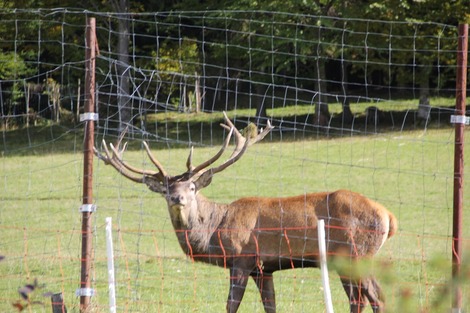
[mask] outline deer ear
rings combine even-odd
[[[145,176],[144,178],[144,182],[150,190],[161,194],[165,194],[166,192],[166,187],[161,182],[154,178],[149,176]]]
[[[212,170],[209,170],[205,172],[194,182],[197,190],[199,190],[208,186],[212,181],[212,179],[213,175]]]

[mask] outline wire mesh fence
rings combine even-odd
[[[214,178],[214,182],[202,192],[217,203],[228,203],[245,196],[281,197],[341,189],[355,190],[381,203],[397,216],[400,228],[395,236],[386,242],[372,264],[365,264],[380,280],[390,312],[442,312],[450,308],[452,237],[453,129],[448,121],[455,110],[457,26],[432,23],[393,22],[254,11],[165,12],[129,15],[63,9],[0,11],[2,31],[0,98],[2,139],[0,211],[0,269],[1,311],[50,311],[49,294],[62,292],[69,311],[79,311],[79,299],[74,293],[80,284],[81,203],[83,126],[78,117],[83,112],[85,64],[85,19],[96,17],[99,53],[96,60],[96,111],[100,114],[96,126],[96,147],[101,150],[101,138],[113,142],[125,127],[130,145],[123,159],[144,169],[153,169],[140,142],[145,139],[166,169],[173,174],[183,173],[190,146],[195,146],[195,159],[201,162],[215,154],[228,134],[219,126],[224,109],[241,130],[251,122],[264,127],[268,119],[276,128],[261,142],[249,149],[240,162]],[[180,249],[165,200],[142,185],[133,184],[96,160],[94,175],[94,204],[92,283],[95,293],[90,303],[97,313],[108,310],[105,232],[105,216],[114,218],[117,311],[142,312],[219,311],[225,309],[230,273],[226,270],[191,261]],[[285,312],[324,311],[320,271],[298,268],[274,273],[278,311]],[[260,312],[264,310],[256,286],[250,282],[239,311]],[[349,309],[349,302],[335,273],[331,272],[333,304],[337,312]],[[468,246],[469,231],[464,229],[464,247]],[[463,273],[468,276],[468,263],[464,258]],[[464,282],[463,295],[468,295],[468,282]],[[123,48],[118,42],[130,43]],[[127,33],[120,30],[127,24]]]

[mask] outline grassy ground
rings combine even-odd
[[[451,236],[452,230],[453,129],[431,126],[427,129],[388,129],[377,134],[362,136],[353,132],[345,136],[327,137],[324,132],[312,132],[299,136],[277,131],[273,136],[252,147],[237,164],[216,176],[213,182],[203,193],[216,202],[229,202],[243,196],[283,196],[343,188],[354,190],[382,203],[398,217],[400,225],[398,234],[386,243],[370,269],[379,275],[387,297],[389,312],[447,312],[451,302],[444,291],[450,277]],[[41,294],[47,292],[63,292],[69,312],[78,312],[79,299],[73,293],[79,287],[81,245],[80,241],[81,219],[78,209],[81,203],[82,163],[80,131],[49,126],[15,132],[4,132],[0,172],[1,187],[0,200],[0,255],[5,257],[0,263],[0,312],[16,312],[13,303],[21,303],[17,289],[37,279],[39,286],[31,298],[44,303],[25,307],[27,312],[50,312],[50,300]],[[94,215],[94,248],[93,284],[97,294],[91,299],[96,312],[108,311],[105,233],[105,217],[113,217],[118,312],[219,312],[224,310],[228,287],[228,271],[192,262],[184,257],[176,241],[164,200],[144,187],[127,181],[112,169],[96,161],[94,167],[94,199],[99,209]],[[277,272],[275,279],[279,312],[324,312],[319,270],[313,269]],[[204,160],[216,152],[220,141],[218,129],[219,117],[211,115],[211,123],[193,125],[186,121],[178,121],[179,128],[192,131],[192,143],[202,142],[195,150],[195,162]],[[172,174],[183,172],[188,151],[185,133],[180,144],[171,144],[167,141],[150,142],[159,159]],[[250,281],[240,312],[263,312],[255,285]],[[335,274],[331,272],[334,311],[345,312],[349,304]],[[152,167],[135,139],[125,157],[130,162],[141,167]],[[467,281],[464,286],[464,309],[469,310],[469,287]],[[466,131],[466,160],[469,160],[470,132]],[[466,248],[470,245],[470,231],[467,226],[464,230]],[[170,123],[167,116],[166,122],[171,131],[178,126],[176,122]],[[470,203],[470,193],[466,191],[464,203]],[[468,225],[470,217],[465,213],[463,225]],[[468,165],[464,177],[470,177]]]

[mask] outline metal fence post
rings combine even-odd
[[[97,116],[94,112],[95,102],[95,60],[97,48],[96,35],[96,22],[94,17],[87,20],[86,33],[86,52],[85,59],[86,63],[85,80],[85,113],[81,116],[80,120],[85,122],[84,145],[83,198],[83,204],[80,210],[82,214],[82,241],[81,264],[81,270],[80,289],[77,290],[77,295],[80,296],[80,312],[88,312],[91,298],[95,292],[91,287],[92,243],[92,215],[95,210],[93,203],[93,191],[92,187],[93,181],[93,158],[94,136],[94,122]]]
[[[454,289],[452,303],[452,312],[455,313],[461,312],[462,308],[462,291],[460,287],[460,272],[462,260],[462,243],[463,199],[463,193],[464,153],[464,129],[467,120],[465,116],[466,108],[467,64],[468,42],[468,24],[459,25],[457,60],[456,106],[456,115],[451,118],[455,126],[455,139],[454,162],[454,182],[453,205],[453,233],[452,266],[452,275],[454,283]]]

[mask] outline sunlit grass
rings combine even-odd
[[[397,111],[418,110],[419,99],[385,100],[377,99],[377,101],[359,102],[350,103],[350,107],[353,114],[364,114],[367,108],[373,106],[383,111]],[[187,113],[183,114],[176,111],[163,111],[156,114],[148,114],[145,118],[148,123],[157,122],[169,121],[186,122],[206,122],[212,120],[219,120],[223,118],[222,112],[211,112]],[[289,105],[277,106],[274,108],[267,108],[267,115],[274,118],[306,115],[313,114],[315,109],[313,105]],[[431,107],[451,107],[455,105],[455,98],[432,97],[429,99]],[[229,111],[228,114],[230,118],[237,116],[252,117],[256,117],[256,108],[250,109],[238,109],[235,111]],[[342,112],[342,104],[338,102],[333,102],[328,105],[330,114],[338,114]]]
[[[251,147],[237,164],[216,176],[213,183],[202,192],[213,201],[227,203],[243,196],[284,196],[342,188],[354,190],[382,203],[398,217],[400,225],[398,234],[386,243],[371,268],[379,276],[388,300],[389,312],[443,312],[435,304],[450,277],[452,241],[453,129],[446,128],[437,130],[394,132],[371,136],[299,141],[265,141]],[[228,289],[228,270],[193,262],[185,257],[179,247],[169,219],[165,201],[145,187],[128,181],[111,168],[95,160],[94,169],[94,201],[99,209],[93,214],[94,226],[93,284],[98,294],[91,299],[96,312],[108,311],[106,255],[104,221],[107,216],[113,217],[118,309],[123,312],[224,312]],[[36,279],[45,285],[40,291],[63,292],[70,312],[78,312],[78,299],[74,294],[80,281],[81,219],[78,209],[81,203],[82,157],[81,152],[63,151],[59,141],[45,142],[43,150],[36,156],[3,155],[0,159],[0,252],[5,258],[0,264],[0,312],[14,312],[12,304],[20,298],[16,289]],[[324,312],[319,270],[314,269],[280,271],[274,276],[279,312]],[[160,148],[153,151],[171,175],[184,171],[188,148]],[[250,281],[240,312],[263,312],[258,292],[254,284]],[[344,313],[348,306],[346,297],[335,273],[330,273],[335,311]],[[152,168],[144,152],[135,145],[125,153],[126,160],[139,167]],[[201,162],[214,154],[220,147],[196,147],[194,163]],[[50,312],[50,302],[38,295],[45,305],[33,307],[32,312]],[[222,119],[221,113],[197,115],[202,119]],[[469,309],[469,283],[464,288],[465,309]],[[469,247],[470,230],[467,226],[463,231]],[[253,110],[235,112],[237,116],[249,116]],[[465,214],[463,225],[470,223],[470,216]],[[470,193],[466,192],[464,203],[470,203]],[[470,177],[468,166],[463,177]],[[467,148],[470,138],[467,130],[466,138]],[[177,118],[190,118],[179,113]],[[9,144],[15,151],[14,141]]]

